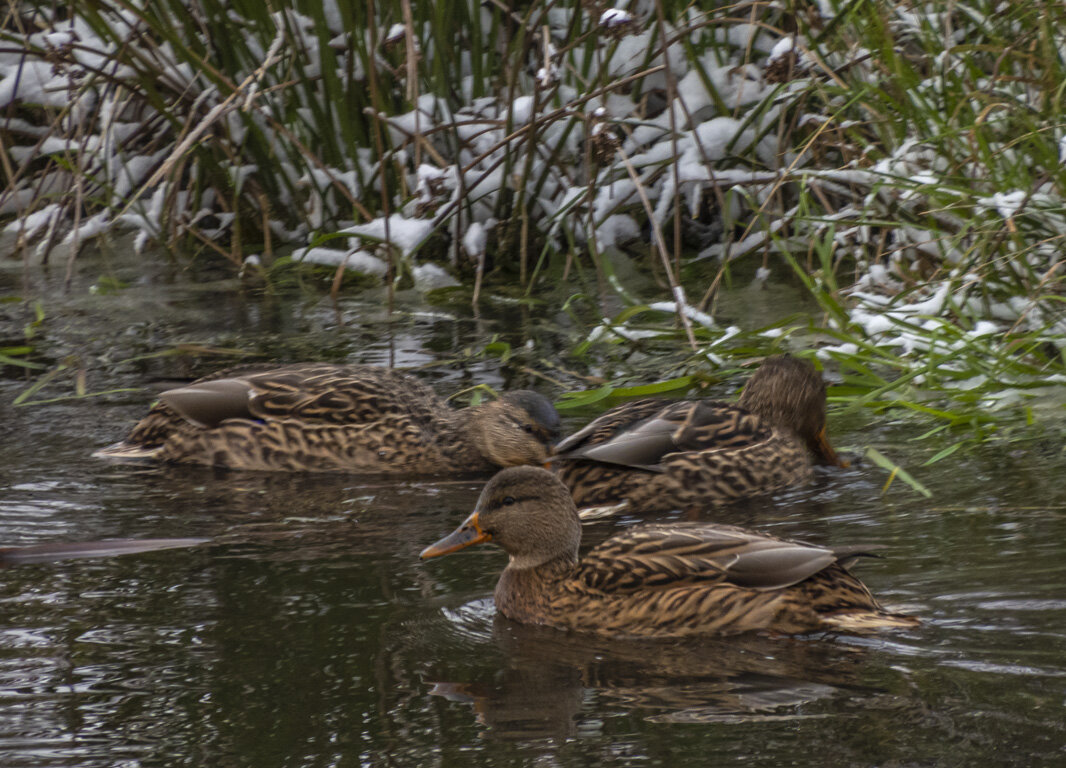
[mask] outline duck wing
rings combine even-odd
[[[729,526],[703,524],[642,525],[610,539],[592,550],[582,559],[575,578],[587,588],[606,593],[631,593],[641,590],[671,588],[695,584],[720,583],[763,591],[780,589],[799,583],[841,559],[854,557],[860,553],[851,548],[845,553],[804,543],[784,540]]]
[[[556,446],[556,456],[560,459],[581,459],[632,467],[652,471],[662,471],[661,460],[669,453],[741,448],[768,439],[773,431],[756,416],[734,405],[716,401],[679,401],[665,404],[658,400],[645,400],[626,404],[606,413]]]
[[[372,367],[313,364],[243,372],[239,369],[231,369],[218,376],[162,393],[159,399],[186,420],[198,426],[212,428],[231,418],[270,420],[293,419],[310,424],[361,424],[374,422],[391,416],[425,424],[442,405],[434,392],[415,378],[391,370]]]
[[[624,403],[603,413],[580,430],[560,441],[556,445],[556,453],[563,454],[608,442],[620,432],[655,415],[664,408],[664,401],[656,399],[644,399]]]

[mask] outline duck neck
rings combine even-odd
[[[514,620],[532,623],[542,623],[550,613],[552,598],[562,583],[572,576],[577,564],[576,556],[568,554],[537,563],[527,564],[521,560],[513,558],[501,575],[496,587],[494,596],[497,608],[502,614]]]
[[[483,439],[483,429],[476,413],[476,408],[470,407],[458,410],[450,409],[441,415],[437,431],[440,436],[439,448],[446,461],[456,468],[468,471],[489,471],[495,468],[478,447]]]
[[[511,555],[506,571],[523,572],[536,572],[546,577],[558,574],[568,575],[577,563],[577,555],[569,554],[540,557],[533,555]]]
[[[792,436],[797,436],[797,432],[787,411],[783,411],[781,406],[771,398],[758,394],[752,397],[750,389],[745,389],[738,401],[738,405],[758,417],[764,422],[776,430],[783,431]]]

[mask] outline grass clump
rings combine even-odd
[[[987,0],[950,4],[911,2],[740,3],[711,9],[657,0],[614,8],[595,2],[485,4],[472,0],[379,0],[367,4],[247,3],[101,0],[93,4],[14,10],[3,26],[4,180],[0,211],[24,245],[44,256],[60,245],[72,256],[82,242],[120,225],[138,230],[137,244],[212,252],[240,267],[252,255],[270,265],[278,256],[333,267],[335,291],[346,268],[395,285],[429,288],[464,284],[477,305],[485,279],[519,286],[526,294],[567,278],[596,298],[574,315],[584,337],[574,350],[682,348],[674,380],[801,338],[841,371],[839,397],[870,407],[909,407],[984,436],[1000,421],[1026,415],[1028,395],[1065,375],[1062,242],[1066,230],[1063,5],[1049,0],[1004,6]],[[719,318],[720,289],[754,274],[757,281],[798,279],[822,315],[732,329]],[[621,264],[635,258],[661,287],[650,291],[621,278]],[[610,294],[627,308],[605,311]]]

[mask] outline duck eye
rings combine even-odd
[[[515,501],[514,497],[508,496],[501,501],[502,506],[509,506],[514,505]]]
[[[534,427],[530,424],[526,424],[522,426],[523,431],[527,433],[528,434],[532,434],[534,431]]]

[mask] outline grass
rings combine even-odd
[[[1035,394],[1066,379],[1066,271],[1062,266],[1066,200],[1066,51],[1060,43],[1066,7],[1048,0],[1006,6],[987,0],[956,4],[877,2],[735,4],[708,11],[661,1],[622,23],[603,23],[604,2],[485,4],[471,0],[380,0],[365,4],[248,3],[103,0],[79,6],[73,24],[54,9],[12,7],[0,32],[6,103],[0,212],[28,255],[75,257],[83,243],[119,227],[138,230],[137,246],[231,263],[236,273],[252,254],[264,263],[267,282],[291,269],[293,248],[319,246],[378,259],[388,288],[415,283],[419,268],[433,261],[458,278],[474,305],[507,286],[530,296],[562,281],[575,281],[572,318],[580,333],[573,355],[646,353],[676,362],[656,368],[662,387],[689,386],[725,366],[781,348],[813,346],[840,377],[832,398],[846,408],[908,409],[959,435],[958,446],[1037,419],[1029,405]],[[733,330],[719,323],[719,291],[761,267],[775,280],[798,280],[821,313]],[[573,397],[578,404],[650,384],[619,379]],[[660,284],[652,291],[620,275],[625,255]],[[350,290],[337,266],[332,291]],[[605,313],[609,293],[627,308]]]

